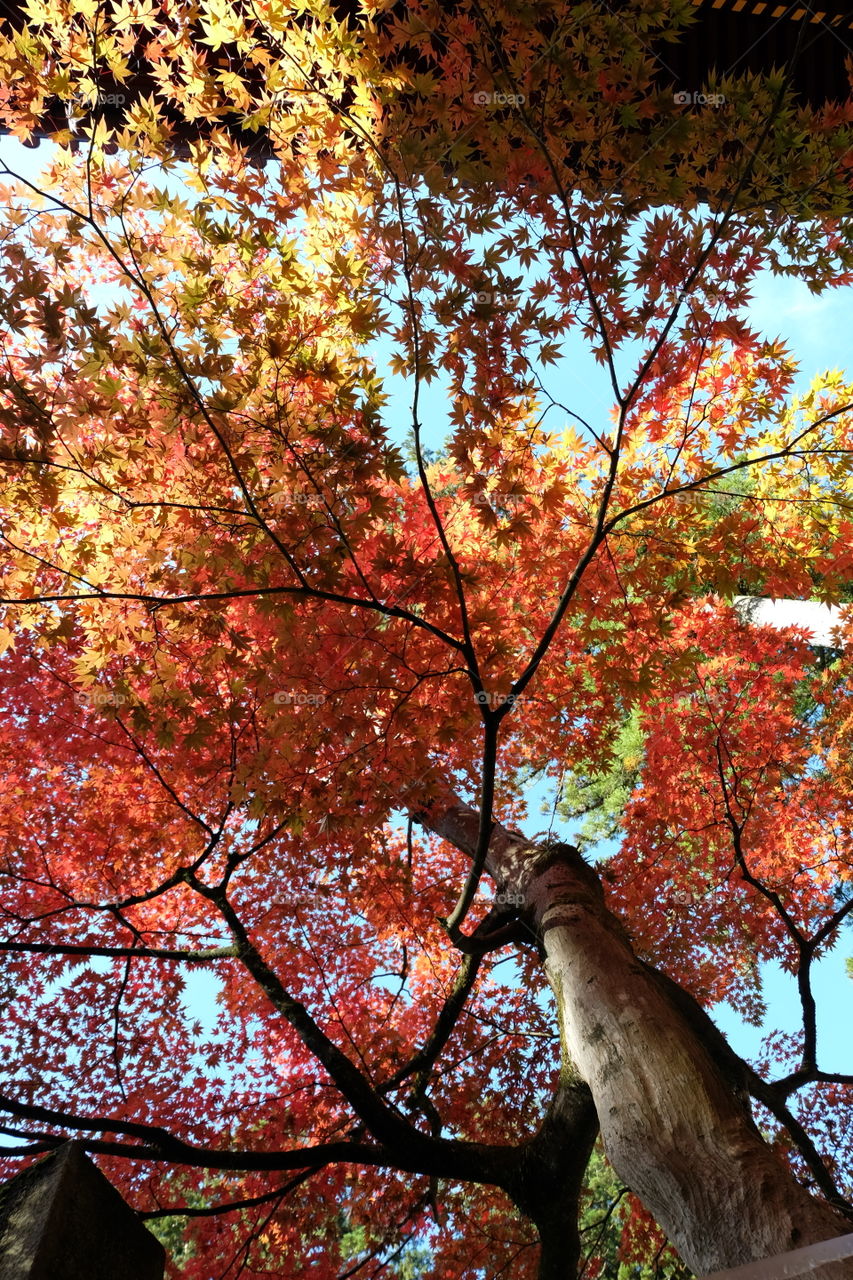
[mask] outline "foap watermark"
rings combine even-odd
[[[524,105],[526,100],[525,95],[519,94],[510,94],[498,92],[477,91],[473,96],[473,102],[480,106],[505,106],[518,107]]]
[[[526,505],[526,495],[510,493],[478,491],[471,499],[473,505],[516,512]]]
[[[525,898],[522,893],[505,890],[501,890],[495,896],[494,901],[496,905],[520,909],[524,907],[525,903]]]
[[[483,690],[474,693],[474,700],[481,706],[486,706],[493,710],[507,706],[511,708],[525,701],[524,696],[511,693],[504,694]]]
[[[312,490],[297,490],[285,490],[276,496],[282,506],[289,507],[320,508],[326,506],[326,500],[323,495]]]
[[[308,908],[316,906],[329,897],[336,890],[332,875],[324,874],[303,883],[295,884],[289,888],[284,885],[280,886],[277,893],[277,902],[282,905],[286,905],[293,908]]]
[[[520,306],[523,300],[521,294],[505,290],[493,289],[481,289],[468,296],[475,313],[492,315],[492,313],[512,310]]]
[[[725,105],[726,101],[725,95],[718,93],[709,93],[686,91],[673,92],[673,103],[677,106],[709,106],[715,108]]]
[[[127,695],[117,691],[101,688],[93,688],[86,690],[76,690],[74,696],[74,702],[80,707],[98,710],[126,705],[130,700]]]
[[[672,896],[673,903],[682,906],[690,906],[703,901],[721,902],[730,896],[726,886],[716,886],[708,888],[692,890],[686,889],[677,890]]]
[[[724,294],[712,291],[704,291],[694,286],[671,290],[661,294],[658,300],[658,306],[663,299],[664,306],[667,311],[671,310],[678,306],[702,305],[712,312],[722,307],[729,305],[729,301]]]
[[[100,111],[106,108],[119,108],[124,106],[128,97],[123,93],[115,92],[94,91],[90,93],[80,92],[65,101],[65,110],[69,128],[74,129],[79,121],[91,113]]]
[[[122,106],[127,102],[127,97],[124,93],[95,90],[90,92],[81,91],[66,99],[66,109],[70,114],[79,115],[98,107],[109,106]]]
[[[274,704],[279,705],[306,706],[315,707],[324,705],[326,701],[326,695],[322,693],[309,694],[302,691],[288,691],[277,691],[273,697]]]

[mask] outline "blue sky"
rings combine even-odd
[[[830,367],[853,371],[853,287],[841,288],[816,296],[794,277],[774,278],[768,274],[758,279],[749,313],[754,325],[768,337],[781,337],[800,363],[798,386],[804,390],[816,374]],[[848,938],[815,967],[815,993],[817,997],[820,1064],[825,1070],[852,1070],[849,1027],[853,1024],[853,984],[844,971],[844,956],[853,953],[853,939]],[[608,425],[612,399],[606,371],[594,361],[576,337],[568,343],[566,358],[549,371],[548,384],[555,396],[596,426]],[[739,1053],[754,1055],[766,1030],[795,1030],[799,1024],[799,1005],[794,981],[773,964],[763,970],[769,1012],[764,1029],[749,1027],[725,1005],[713,1013]],[[36,153],[5,137],[0,138],[0,158],[27,177],[36,176],[46,155],[44,146]],[[427,443],[438,443],[445,422],[441,386],[437,382],[426,389],[421,409]],[[216,983],[206,975],[196,974],[189,976],[188,993],[189,1012],[209,1025]],[[397,379],[389,378],[388,422],[393,422],[396,436],[410,420],[408,390]],[[548,819],[534,816],[541,800],[554,800],[541,786],[531,798],[531,829],[548,826]],[[621,364],[626,373],[631,369],[627,352]]]

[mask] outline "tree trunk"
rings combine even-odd
[[[568,1242],[565,1231],[540,1227],[540,1251],[537,1280],[576,1280],[580,1257],[580,1250],[573,1240]]]
[[[599,1131],[597,1117],[589,1087],[579,1080],[564,1076],[555,1093],[539,1131],[520,1153],[521,1157],[505,1187],[518,1207],[536,1226],[540,1240],[539,1280],[575,1280],[581,1253],[581,1243],[578,1225],[580,1195],[589,1159]]]
[[[619,1176],[651,1212],[689,1266],[701,1276],[850,1232],[851,1224],[804,1189],[759,1134],[734,1074],[689,1012],[690,996],[675,1001],[664,978],[635,957],[624,928],[606,907],[598,877],[571,846],[536,847],[496,825],[490,845],[489,871],[502,890],[523,895],[544,951],[546,973],[556,998],[565,1066],[576,1070],[592,1091],[607,1155]],[[444,813],[423,815],[424,823],[470,854],[475,847],[477,813],[458,803]],[[811,1280],[853,1280],[853,1259],[809,1272]]]

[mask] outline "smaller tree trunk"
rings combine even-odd
[[[537,1280],[577,1280],[580,1258],[580,1239],[571,1243],[565,1230],[556,1225],[547,1229],[539,1228],[541,1247]]]
[[[516,1205],[536,1226],[540,1239],[539,1280],[576,1280],[581,1248],[578,1226],[580,1193],[589,1159],[599,1131],[597,1115],[589,1088],[580,1079],[564,1076],[558,1086],[539,1131],[522,1150],[512,1179],[506,1188]]]

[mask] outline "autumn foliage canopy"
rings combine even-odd
[[[74,1135],[168,1243],[175,1277],[536,1276],[541,1224],[502,1162],[531,1141],[569,1064],[525,886],[496,878],[488,850],[497,825],[547,849],[565,793],[621,787],[609,845],[594,867],[634,953],[708,1007],[726,1000],[749,1019],[762,1016],[760,965],[773,958],[799,977],[803,1034],[771,1037],[752,1070],[757,1124],[792,1177],[841,1214],[851,1191],[850,1079],[821,1071],[810,973],[853,909],[853,647],[817,660],[804,635],[749,624],[731,601],[745,595],[847,601],[853,576],[853,390],[840,371],[819,371],[807,392],[784,340],[751,328],[746,310],[760,272],[797,275],[817,292],[853,284],[853,107],[801,108],[780,78],[719,78],[719,108],[680,106],[649,48],[688,29],[692,6],[636,0],[616,17],[596,4],[408,3],[255,0],[29,0],[26,27],[0,26],[0,119],[16,139],[35,142],[61,110],[32,167],[5,143],[0,248],[0,914],[4,1175]],[[625,1195],[612,1218],[620,1260],[649,1265],[671,1229],[656,1206]],[[600,370],[611,407],[592,419],[574,405],[575,368]],[[470,805],[479,817],[472,841],[455,840],[445,818]],[[586,1233],[586,1276],[606,1268],[602,1232]],[[580,1196],[582,1222],[596,1221],[591,1188]]]

